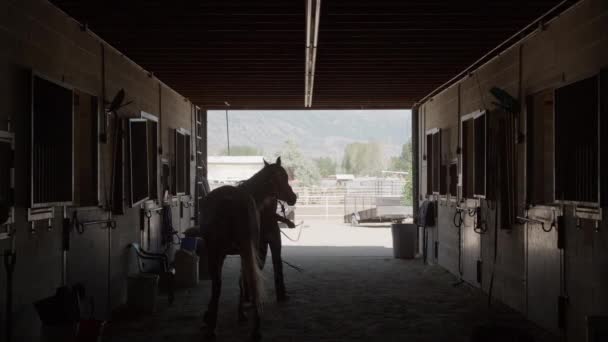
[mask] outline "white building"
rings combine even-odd
[[[225,184],[231,184],[248,179],[264,167],[264,163],[263,156],[208,156],[208,180],[211,188],[213,189],[214,185]]]

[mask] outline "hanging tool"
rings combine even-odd
[[[463,276],[462,253],[463,246],[462,245],[462,228],[464,224],[465,217],[464,216],[466,209],[461,207],[457,206],[454,214],[453,221],[454,226],[458,229],[458,266],[459,280],[455,283],[451,285],[457,286],[464,283]]]

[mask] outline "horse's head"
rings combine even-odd
[[[288,182],[288,175],[285,169],[281,165],[281,159],[279,156],[274,164],[270,164],[264,160],[265,166],[263,171],[268,172],[270,185],[273,192],[276,196],[278,200],[285,201],[289,205],[294,205],[297,199],[297,195],[293,191],[291,187]]]

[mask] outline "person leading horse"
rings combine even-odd
[[[282,245],[280,228],[278,222],[282,222],[290,228],[295,228],[295,224],[286,217],[277,214],[277,198],[273,198],[268,205],[266,205],[261,213],[260,220],[260,241],[259,256],[261,259],[261,268],[265,267],[264,266],[269,246],[272,257],[276,297],[278,302],[284,302],[290,298],[287,296],[284,282],[283,269],[281,254]]]

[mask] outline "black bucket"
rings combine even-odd
[[[69,287],[63,287],[57,288],[56,295],[38,301],[34,303],[35,308],[42,323],[49,326],[66,325],[72,324],[80,320],[79,297],[78,291]]]

